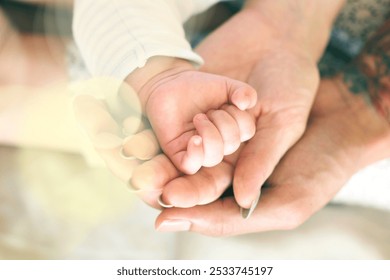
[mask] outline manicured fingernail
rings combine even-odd
[[[132,182],[132,178],[130,178],[127,183],[127,188],[129,191],[129,192],[137,194],[138,193],[147,192],[149,193],[154,192],[161,193],[162,191],[162,189],[158,188],[154,189],[152,188],[143,187],[145,188],[139,188],[135,187],[133,183]]]
[[[142,189],[136,188],[131,182],[131,178],[130,178],[127,183],[128,190],[132,193],[139,193],[143,190]]]
[[[167,221],[163,221],[157,228],[157,231],[164,232],[170,232],[185,231],[189,231],[191,227],[191,222],[184,220],[165,220]]]
[[[241,215],[243,219],[249,219],[249,218],[254,211],[257,205],[261,195],[261,190],[260,190],[258,195],[254,201],[252,203],[250,209],[240,208]]]
[[[174,206],[172,205],[171,205],[164,203],[162,199],[162,195],[160,195],[157,201],[159,205],[165,208],[171,208]]]

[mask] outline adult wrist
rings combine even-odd
[[[313,0],[300,0],[296,1],[282,0],[264,0],[260,1],[254,0],[247,0],[244,10],[249,10],[256,14],[260,25],[265,25],[269,33],[272,37],[268,46],[273,47],[272,42],[276,42],[280,45],[295,48],[306,54],[312,59],[317,62],[321,57],[328,42],[333,23],[345,1]]]
[[[350,145],[354,145],[362,149],[362,161],[357,160],[358,166],[356,166],[361,168],[379,160],[390,157],[390,148],[389,144],[390,140],[390,127],[387,121],[376,108],[367,103],[367,99],[361,95],[357,95],[350,91],[350,87],[340,75],[331,79],[334,88],[338,93],[340,109],[343,109],[344,114],[348,114],[347,111],[349,111],[350,119],[350,126],[354,126],[355,128],[354,132],[361,136],[353,143],[349,143]]]

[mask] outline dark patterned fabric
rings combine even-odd
[[[344,68],[351,61],[357,56],[362,49],[369,38],[377,31],[390,15],[390,0],[348,0],[345,6],[335,22],[331,35],[330,41],[325,53],[319,64],[321,73],[324,76],[330,76],[335,74]]]

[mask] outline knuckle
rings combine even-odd
[[[286,212],[284,216],[283,224],[281,228],[281,229],[286,230],[292,230],[296,229],[302,225],[308,218],[308,215],[301,209],[297,208],[293,208]]]
[[[235,223],[231,220],[231,216],[227,215],[216,215],[213,219],[209,220],[208,226],[204,232],[207,236],[214,237],[227,237],[235,235],[237,233],[240,226]],[[236,203],[232,200],[226,199],[221,199],[216,207],[220,208],[223,213],[228,211],[228,209],[232,209],[233,203],[235,207],[238,207]],[[238,208],[237,211],[238,213]]]
[[[217,224],[210,233],[210,236],[213,237],[226,237],[232,235],[233,231],[232,227],[231,225],[227,225],[222,223]]]

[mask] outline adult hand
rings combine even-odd
[[[254,137],[248,141],[241,151],[235,168],[233,185],[236,202],[242,207],[248,209],[253,209],[256,205],[262,186],[286,152],[300,139],[306,128],[307,120],[318,85],[319,77],[315,61],[308,56],[286,46],[282,48],[276,48],[264,52],[256,63],[247,80],[258,91],[258,103],[252,111],[256,119],[256,132]]]
[[[390,156],[390,149],[388,144],[390,139],[390,128],[385,119],[381,116],[359,96],[352,95],[340,81],[330,81],[324,80],[321,84],[312,112],[307,130],[303,137],[284,157],[268,181],[268,187],[264,188],[260,203],[254,212],[250,220],[243,220],[240,214],[239,207],[233,197],[221,198],[212,203],[205,205],[200,205],[190,208],[172,208],[163,210],[156,222],[156,228],[161,231],[184,231],[188,230],[208,235],[219,236],[234,235],[262,231],[292,229],[300,225],[329,201],[356,171],[373,162]],[[204,169],[192,176],[185,176],[174,179],[168,178],[168,186],[174,184],[180,184],[186,192],[186,197],[196,197],[217,196],[209,190],[219,190],[224,183],[223,178],[227,181],[231,179],[233,167],[226,164],[212,170]],[[175,174],[155,169],[156,174]],[[159,182],[164,184],[164,179]]]
[[[76,95],[72,103],[76,119],[79,123],[91,141],[92,145],[114,175],[127,183],[132,175],[133,169],[142,162],[155,156],[159,151],[159,146],[151,130],[147,128],[147,122],[142,118],[141,106],[137,95],[133,89],[124,83],[110,78],[98,78],[80,82],[72,87]]]
[[[304,1],[248,1],[248,6],[210,35],[197,48],[198,53],[202,55],[206,62],[202,70],[228,76],[250,82],[258,90],[258,102],[252,112],[257,121],[256,134],[241,151],[234,175],[234,186],[235,196],[240,206],[244,207],[243,216],[248,217],[251,210],[255,208],[260,188],[284,154],[302,135],[316,90],[318,81],[318,73],[315,62],[320,57],[327,40],[332,21],[342,4],[342,0],[338,3],[320,0],[305,5]],[[186,191],[182,184],[176,183],[187,179],[185,177],[167,184],[164,190],[163,199],[166,203],[179,207],[190,207],[199,202],[203,204],[212,201],[209,196],[201,194],[213,192],[220,194],[232,178],[232,164],[238,156],[238,152],[232,157],[225,157],[219,168],[202,169],[198,172],[206,177],[216,181],[219,188],[207,190],[207,184],[198,191],[199,198],[186,196]],[[222,171],[227,169],[231,171],[228,175]],[[223,173],[219,179],[213,175]]]
[[[234,189],[235,197],[239,205],[248,210],[243,212],[246,217],[250,214],[250,209],[254,208],[260,194],[260,189],[279,161],[286,152],[302,135],[305,129],[311,106],[317,89],[319,78],[316,62],[326,41],[327,28],[318,23],[317,26],[324,31],[325,36],[317,38],[318,45],[312,46],[308,37],[311,31],[306,29],[310,24],[304,25],[296,20],[297,16],[294,9],[285,9],[274,1],[265,1],[266,5],[256,6],[249,0],[249,5],[243,10],[209,36],[197,47],[197,51],[204,57],[205,63],[203,71],[221,74],[246,81],[254,87],[258,93],[258,102],[255,108],[251,110],[256,120],[256,134],[241,151],[234,173]],[[164,192],[164,200],[174,205],[185,206],[171,200]],[[272,18],[284,18],[284,21],[276,24]],[[264,13],[265,9],[274,16]],[[181,192],[177,189],[168,192]],[[304,18],[304,22],[313,20]]]

